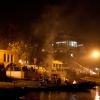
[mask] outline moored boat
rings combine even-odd
[[[37,91],[82,91],[94,88],[96,85],[96,83],[94,82],[82,82],[80,83],[73,84],[59,85],[53,85],[39,86],[36,87],[35,85],[35,87],[31,86],[25,86],[24,88],[28,90]]]

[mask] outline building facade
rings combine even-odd
[[[55,39],[55,40],[49,43],[48,44],[48,45],[43,48],[43,52],[47,52],[45,53],[49,54],[47,53],[51,54],[52,58],[52,59],[62,61],[63,62],[63,66],[68,66],[70,62],[70,60],[76,60],[77,58],[77,47],[78,43],[76,39],[77,38],[72,37],[74,36],[68,35],[64,33],[62,35],[62,33],[58,35]]]
[[[0,50],[0,63],[4,63],[5,67],[6,66],[11,63],[19,64],[18,63],[18,57],[17,53],[11,51],[5,50]]]

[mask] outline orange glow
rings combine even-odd
[[[94,57],[99,57],[99,52],[97,51],[96,50],[93,54]]]
[[[73,84],[76,84],[76,81],[74,79]]]

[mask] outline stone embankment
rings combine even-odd
[[[100,85],[100,77],[83,77],[85,78],[80,78],[84,81],[89,81],[96,82],[97,85]]]
[[[1,81],[3,82],[0,81],[0,88],[9,88],[18,87],[31,86],[40,86],[40,81],[30,80],[14,80],[16,81],[9,82],[5,82]],[[100,86],[100,78],[98,77],[85,77],[80,79],[84,81],[89,81],[96,82],[98,86],[99,84]]]
[[[18,81],[8,82],[0,82],[0,88],[12,88],[16,86],[17,87],[31,86],[39,86],[40,82],[39,81],[35,81],[31,80],[33,81],[29,80],[27,81],[23,80],[22,81]]]

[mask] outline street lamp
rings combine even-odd
[[[96,52],[93,52],[93,57],[98,58],[100,55],[98,51],[94,51]]]

